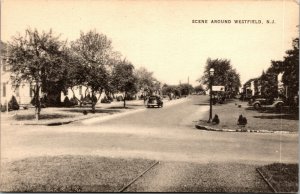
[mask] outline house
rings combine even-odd
[[[34,95],[34,91],[33,90],[34,86],[32,86],[28,83],[23,83],[19,86],[14,86],[11,80],[11,73],[6,61],[6,53],[2,52],[1,53],[1,64],[0,68],[1,78],[1,87],[0,91],[1,97],[0,99],[1,105],[7,105],[7,103],[11,100],[12,96],[15,96],[18,103],[19,104],[30,104],[31,101]],[[5,46],[5,44],[1,43],[1,47]]]
[[[250,98],[254,96],[261,95],[262,95],[261,92],[261,83],[260,78],[253,78],[251,79],[250,79],[246,82],[245,83],[242,88],[242,93],[244,94],[245,98]]]

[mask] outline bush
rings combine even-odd
[[[125,98],[125,100],[131,101],[129,100],[135,100],[136,98],[136,96],[135,95],[127,94]]]
[[[123,101],[123,96],[117,96],[116,100],[117,98],[117,101]]]
[[[69,96],[66,96],[63,103],[63,106],[68,107],[72,106],[71,102],[68,97]]]
[[[1,103],[1,112],[5,112],[7,110],[7,106],[6,105],[2,105]]]
[[[89,93],[86,97],[82,97],[83,101],[82,99],[82,104],[84,105],[88,104],[92,104],[92,99]]]
[[[72,106],[78,105],[78,100],[74,97],[73,96],[70,100],[71,107]]]
[[[20,108],[18,103],[15,97],[16,96],[12,96],[11,100],[8,102],[8,106],[9,110],[19,110],[19,108]]]
[[[111,102],[106,96],[102,99],[101,100],[100,102],[103,103],[111,103]]]
[[[30,103],[34,106],[36,105],[36,97],[35,94],[33,98],[32,98]]]
[[[40,97],[41,108],[46,108],[47,106],[46,105],[47,101],[47,97],[46,96],[41,98]],[[33,106],[36,106],[36,97],[34,96],[31,100],[30,104],[31,103]]]

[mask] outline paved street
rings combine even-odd
[[[146,109],[109,119],[98,121],[94,119],[74,123],[67,125],[49,127],[43,126],[15,126],[11,127],[1,126],[1,152],[3,162],[35,156],[78,155],[89,155],[122,158],[140,158],[156,160],[161,162],[148,172],[126,191],[193,191],[203,188],[212,187],[224,189],[224,184],[233,191],[237,190],[252,191],[263,182],[255,172],[255,166],[275,162],[298,162],[297,150],[298,146],[298,134],[272,134],[212,132],[199,130],[194,127],[195,121],[207,118],[208,107],[206,104],[207,96],[192,96],[161,108]],[[198,184],[192,188],[190,180],[200,180],[201,177],[207,180],[201,181],[202,186]],[[188,189],[177,188],[185,184]],[[208,181],[211,185],[202,185]],[[265,187],[267,192],[267,185],[259,187]]]

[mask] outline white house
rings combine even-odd
[[[15,96],[18,103],[21,104],[30,104],[31,101],[34,95],[33,88],[33,86],[31,86],[27,83],[22,83],[19,87],[15,87],[12,82],[10,76],[11,76],[11,72],[10,71],[9,66],[7,66],[5,57],[1,56],[1,66],[0,70],[1,74],[1,87],[0,92],[1,96],[0,101],[2,105],[6,104],[11,100],[12,96]]]

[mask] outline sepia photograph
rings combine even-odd
[[[297,193],[299,189],[298,157],[299,101],[299,1],[293,0],[126,0],[1,0],[0,85],[0,192],[95,192],[99,193],[120,192],[136,193],[147,192],[248,193]]]

